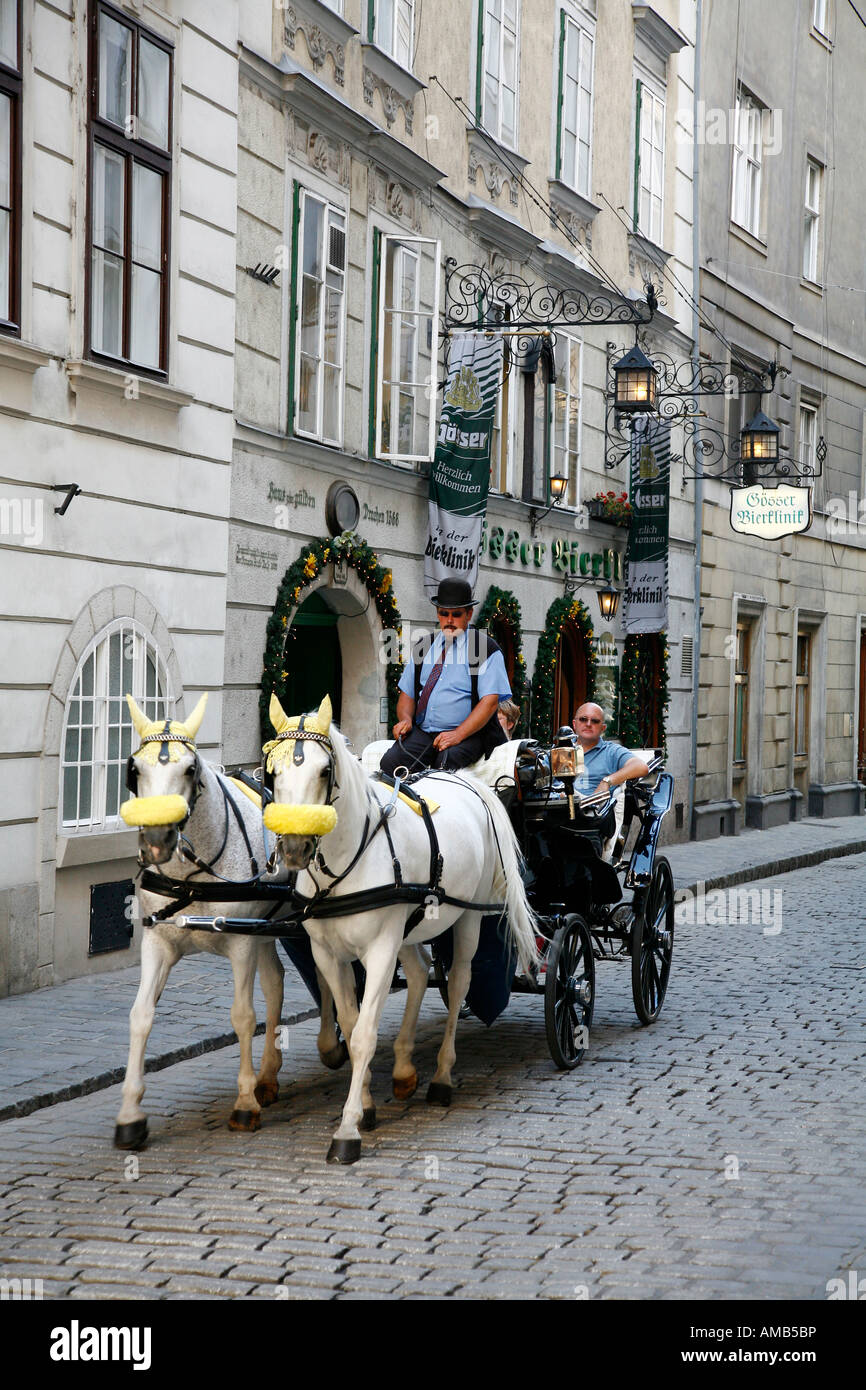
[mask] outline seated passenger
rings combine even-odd
[[[628,780],[648,775],[648,765],[638,756],[622,746],[607,741],[602,737],[606,727],[603,711],[600,706],[592,702],[581,705],[575,714],[574,725],[584,756],[584,772],[575,784],[575,790],[582,798],[598,791],[611,792]],[[588,830],[598,841],[596,848],[601,852],[601,844],[613,834],[615,827],[615,813],[613,807],[602,817],[578,814],[574,823],[575,828]]]
[[[500,701],[497,718],[505,732],[506,738],[510,741],[516,738],[515,730],[521,718],[521,708],[511,699]]]

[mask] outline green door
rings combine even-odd
[[[281,701],[287,714],[293,715],[317,709],[326,694],[330,695],[335,721],[341,721],[342,667],[340,645],[337,629],[338,617],[315,592],[299,608],[288,631],[285,649],[285,668],[287,676]]]

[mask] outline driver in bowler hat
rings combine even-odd
[[[391,775],[401,766],[457,770],[477,761],[489,750],[484,744],[505,741],[497,720],[499,702],[512,696],[502,654],[497,648],[483,661],[484,651],[477,646],[486,639],[486,634],[467,633],[475,602],[470,585],[464,579],[443,579],[433,600],[440,627],[421,664],[420,685],[416,681],[416,666],[408,661],[400,679],[396,722],[392,730],[396,741],[381,758],[380,770]],[[470,659],[474,657],[477,674],[477,703],[473,704]],[[496,727],[493,733],[485,729],[492,721]]]

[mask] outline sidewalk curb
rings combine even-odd
[[[866,853],[866,838],[823,849],[788,855],[784,858],[746,867],[730,873],[707,879],[691,879],[685,882],[678,882],[674,874],[675,899],[678,894],[693,891],[701,884],[705,892],[724,889],[740,884],[777,876],[800,869],[810,868],[831,859]]]
[[[684,882],[678,882],[675,874],[675,899],[702,886],[705,893],[716,891],[814,866],[831,859],[866,853],[866,838],[856,841],[790,855],[783,858],[749,866],[730,873],[703,880],[691,878]],[[36,1111],[101,1090],[122,1082],[125,1072],[125,1065],[86,1079],[14,1103],[0,1109],[0,1121],[24,1117]],[[238,1041],[233,1030],[146,1058],[145,1073],[155,1072],[192,1058],[233,1045]],[[282,1025],[291,1025],[318,1017],[318,1009],[310,1008],[289,1015],[280,1020]],[[262,1022],[256,1027],[256,1036],[262,1036],[266,1025]]]
[[[27,1116],[37,1110],[80,1097],[110,1087],[124,1080],[126,1065],[116,1067],[97,1076],[25,1099],[0,1109],[0,1121]],[[230,1031],[146,1058],[144,1070],[145,1074],[162,1070],[184,1060],[203,1055],[237,1043],[236,1033]],[[318,1009],[313,1007],[281,1018],[281,1025],[291,1025],[318,1017]],[[263,1036],[266,1024],[262,1021],[256,1027],[255,1036]]]

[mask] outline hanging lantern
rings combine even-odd
[[[765,414],[759,410],[741,432],[741,459],[745,462],[755,462],[765,464],[775,464],[778,460],[780,427]]]
[[[602,619],[609,623],[616,615],[618,610],[620,595],[619,591],[608,585],[598,590],[598,602]]]
[[[554,474],[549,478],[549,490],[555,504],[559,502],[565,494],[568,483],[568,478],[562,475]]]
[[[636,344],[632,349],[613,365],[615,384],[614,404],[617,412],[629,414],[646,413],[654,411],[656,407],[658,376],[652,363]]]

